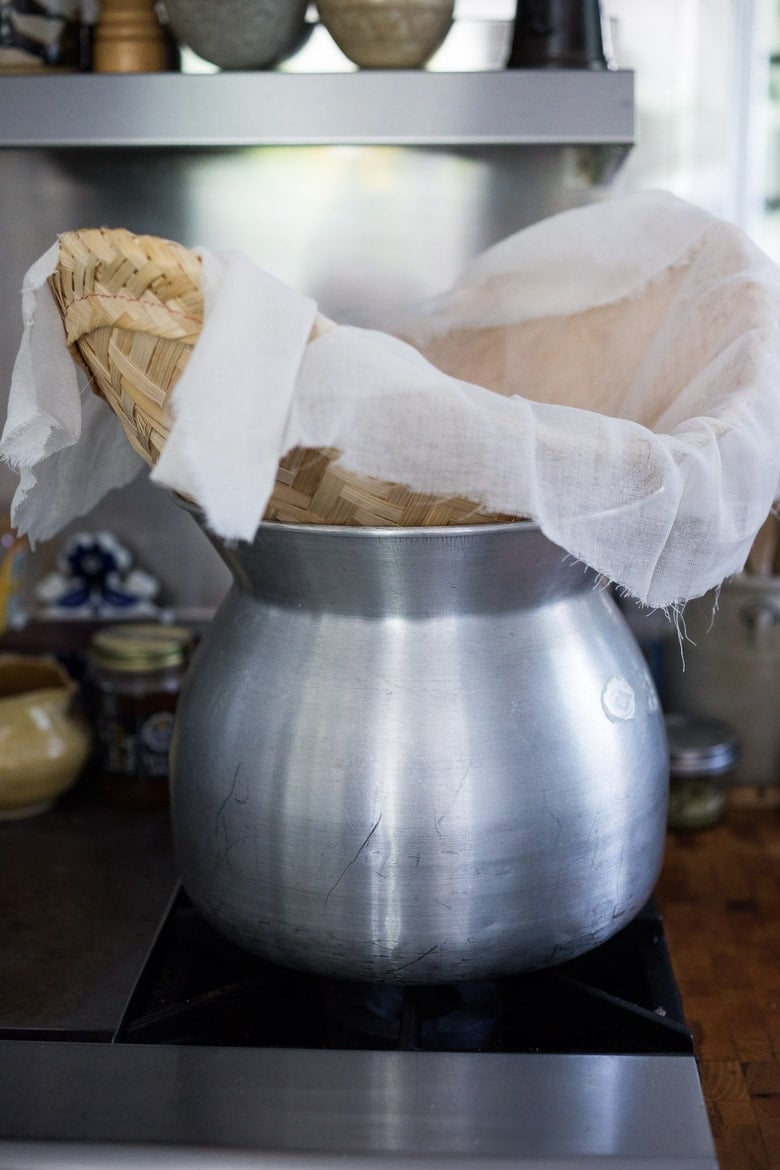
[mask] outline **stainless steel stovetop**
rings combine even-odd
[[[363,988],[291,972],[238,951],[212,933],[177,889],[111,1042],[4,1030],[0,1042],[0,1168],[62,1167],[317,1168],[360,1166],[561,1170],[716,1170],[717,1164],[692,1048],[665,946],[661,920],[652,904],[618,936],[597,950],[555,970],[500,981],[438,989]]]

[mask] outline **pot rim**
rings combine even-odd
[[[351,535],[376,538],[383,536],[401,536],[407,539],[426,536],[463,536],[500,531],[515,531],[519,528],[536,531],[541,531],[537,522],[524,520],[468,525],[405,526],[347,526],[316,524],[303,524],[262,520],[259,529],[280,529],[292,531],[303,530],[310,532],[320,531],[328,534]]]
[[[261,531],[288,531],[292,533],[318,533],[360,539],[392,536],[408,539],[436,536],[465,536],[502,531],[516,531],[520,529],[530,532],[542,532],[539,523],[533,520],[519,518],[515,520],[478,524],[399,526],[378,526],[338,525],[298,522],[287,522],[262,519],[259,524],[255,536]],[[175,494],[176,503],[187,511],[212,535],[221,540],[225,539],[214,532],[207,523],[203,509],[193,502]],[[234,543],[251,544],[252,540],[239,539]]]

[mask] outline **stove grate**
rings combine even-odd
[[[694,1052],[664,938],[662,919],[653,900],[622,932],[584,956],[551,969],[502,979],[437,986],[401,986],[348,983],[292,970],[246,953],[218,935],[198,914],[181,888],[175,894],[113,1040],[118,1043],[238,1046],[286,1048],[630,1054]]]

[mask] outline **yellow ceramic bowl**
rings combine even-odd
[[[15,819],[41,812],[50,807],[55,799],[75,783],[89,755],[91,738],[86,722],[74,708],[75,683],[55,659],[41,656],[0,654],[0,819]]]
[[[320,20],[343,53],[360,68],[411,69],[422,67],[442,44],[452,25],[454,0],[316,0]]]

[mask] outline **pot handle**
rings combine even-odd
[[[754,647],[759,648],[765,645],[769,633],[780,621],[780,607],[768,600],[755,600],[744,604],[739,611],[739,617],[748,632],[748,639]]]

